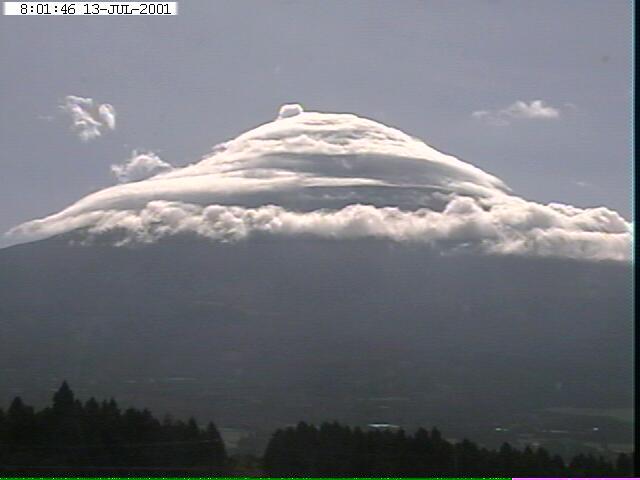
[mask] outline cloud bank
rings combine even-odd
[[[124,183],[142,180],[153,176],[159,173],[168,171],[173,168],[170,164],[164,161],[153,152],[139,152],[134,150],[130,158],[124,164],[115,164],[111,166],[111,170],[120,183]]]
[[[93,99],[70,95],[65,98],[64,104],[60,106],[62,110],[70,115],[72,123],[71,127],[81,140],[85,142],[96,138],[100,136],[104,130],[114,130],[116,125],[116,113],[114,107],[109,104],[96,104]]]
[[[204,206],[176,202],[152,201],[139,211],[110,211],[87,214],[86,218],[77,218],[78,226],[86,225],[91,236],[124,229],[126,233],[119,244],[153,242],[165,236],[189,233],[224,242],[238,241],[259,233],[287,236],[307,235],[333,239],[356,238],[377,238],[430,245],[454,251],[461,250],[493,254],[513,254],[533,256],[554,256],[592,260],[627,260],[629,255],[629,230],[623,219],[608,209],[577,210],[563,205],[542,206],[534,203],[515,200],[511,203],[496,205],[490,209],[470,197],[457,197],[450,201],[441,213],[426,208],[409,212],[393,207],[380,208],[369,205],[351,205],[339,210],[318,210],[311,212],[294,212],[272,205],[255,208],[216,205]]]
[[[194,164],[174,169],[152,154],[135,154],[129,162],[113,170],[125,183],[93,193],[54,215],[19,225],[7,233],[14,242],[35,240],[83,228],[90,237],[118,231],[119,243],[152,242],[169,235],[191,233],[218,241],[233,242],[258,234],[286,236],[316,236],[326,238],[383,238],[391,241],[427,244],[448,251],[464,250],[488,254],[552,256],[592,260],[629,260],[631,249],[631,225],[617,213],[604,207],[584,209],[558,204],[543,205],[517,197],[501,180],[459,159],[444,154],[398,130],[354,115],[305,112],[298,105],[283,108],[275,121],[264,124],[214,148],[213,152]],[[149,174],[154,175],[139,182],[135,180]]]
[[[541,100],[534,100],[529,103],[519,100],[505,108],[497,110],[481,110],[472,112],[472,117],[497,126],[504,126],[508,125],[514,120],[541,120],[556,119],[560,117],[560,110],[547,104]]]

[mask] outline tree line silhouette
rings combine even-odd
[[[482,448],[467,439],[457,443],[446,441],[436,427],[430,431],[420,428],[411,436],[401,430],[395,431],[378,429],[367,431],[334,423],[324,423],[319,427],[301,422],[297,426],[277,430],[273,435],[266,449],[263,462],[265,473],[271,476],[309,477],[314,476],[349,476],[452,477],[615,477],[633,476],[631,458],[622,453],[614,464],[601,457],[580,454],[566,464],[560,456],[552,456],[544,448],[518,450],[505,443],[498,451]]]
[[[192,417],[186,422],[166,418],[161,422],[148,411],[130,408],[123,411],[113,399],[99,402],[92,398],[83,403],[75,397],[65,381],[53,397],[52,405],[37,411],[16,396],[6,412],[0,409],[0,475],[19,475],[60,472],[90,475],[126,472],[137,475],[232,475],[234,471],[220,434],[213,423],[202,429]],[[296,426],[277,430],[272,436],[265,450],[260,473],[270,476],[391,476],[432,477],[460,476],[523,477],[616,477],[633,476],[632,458],[621,453],[615,463],[592,455],[579,455],[567,462],[557,455],[553,456],[542,448],[518,450],[505,443],[499,450],[489,450],[467,440],[456,443],[445,440],[435,427],[430,431],[420,428],[412,436],[401,430],[364,430],[333,423],[324,423],[318,427],[302,422]]]
[[[38,411],[27,405],[18,396],[13,400],[6,413],[0,410],[0,476],[3,470],[16,473],[59,466],[73,467],[95,473],[134,467],[168,470],[201,467],[212,473],[226,473],[227,457],[221,436],[212,422],[205,428],[200,428],[192,417],[186,422],[172,420],[169,416],[161,422],[148,411],[129,408],[123,411],[113,399],[99,402],[92,398],[84,403],[77,399],[65,381],[54,395],[52,405]]]

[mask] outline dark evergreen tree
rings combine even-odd
[[[13,400],[6,414],[0,410],[0,472],[11,473],[11,466],[28,466],[27,470],[16,471],[17,474],[40,473],[38,466],[65,467],[67,473],[90,472],[98,466],[108,466],[112,468],[150,468],[149,474],[165,468],[168,473],[176,473],[176,470],[198,468],[209,474],[226,474],[227,458],[223,442],[215,426],[211,422],[206,429],[200,429],[194,418],[186,422],[159,422],[149,411],[130,408],[122,412],[114,399],[98,403],[93,397],[83,404],[76,399],[65,381],[53,397],[51,406],[36,412],[18,397]],[[110,473],[99,470],[92,473]]]
[[[75,400],[74,395],[66,381],[64,381],[58,391],[54,394],[53,399],[53,410],[56,414],[61,415],[72,413],[75,405]]]

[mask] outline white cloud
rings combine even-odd
[[[98,109],[98,113],[103,122],[104,125],[111,130],[114,130],[116,125],[116,115],[115,110],[113,106],[109,104],[101,104]]]
[[[8,233],[13,242],[34,240],[83,228],[95,235],[114,230],[123,231],[123,242],[149,242],[168,235],[189,232],[219,241],[235,241],[257,234],[294,236],[309,235],[331,238],[379,237],[398,242],[424,243],[449,250],[464,248],[488,254],[555,256],[593,260],[629,260],[631,248],[631,226],[619,214],[604,207],[584,209],[558,204],[543,205],[516,197],[501,180],[467,163],[440,152],[398,130],[349,114],[298,113],[261,126],[214,148],[212,153],[193,165],[169,170],[164,162],[151,154],[135,154],[131,161],[113,171],[126,179],[136,178],[134,172],[151,173],[157,166],[163,171],[146,180],[122,184],[93,193],[56,214],[20,225]]]
[[[278,119],[289,118],[298,115],[304,111],[301,105],[297,104],[285,104],[279,109]]]
[[[104,104],[96,105],[93,99],[70,95],[65,98],[65,103],[59,107],[71,116],[72,124],[71,129],[76,132],[81,140],[88,141],[99,137],[104,129],[114,130],[116,123],[116,113],[114,107],[108,104]]]
[[[139,181],[153,176],[159,173],[168,171],[173,168],[170,164],[162,160],[154,152],[139,152],[134,150],[130,158],[124,164],[115,164],[111,166],[111,170],[119,181],[122,183]]]
[[[333,239],[374,237],[400,242],[421,243],[452,250],[463,248],[481,253],[574,258],[588,260],[629,260],[631,243],[630,226],[618,214],[605,208],[585,209],[554,205],[541,205],[512,197],[510,201],[493,205],[468,197],[454,197],[441,212],[425,208],[408,212],[397,208],[357,204],[334,210],[317,210],[309,212],[295,212],[273,205],[250,208],[238,206],[188,204],[183,202],[151,201],[141,209],[95,211],[68,218],[63,224],[32,223],[26,227],[30,234],[45,233],[49,235],[84,227],[92,236],[118,230],[123,234],[120,243],[151,242],[170,235],[191,233],[218,241],[229,242],[238,241],[259,233],[286,236],[308,235]],[[41,227],[50,231],[38,232]]]
[[[560,117],[560,110],[547,104],[541,100],[534,100],[529,103],[519,100],[507,107],[499,110],[480,110],[472,112],[472,117],[497,126],[505,126],[510,124],[513,120],[532,119],[555,119]]]
[[[560,111],[552,106],[546,105],[540,100],[534,100],[528,104],[522,101],[518,101],[508,107],[505,112],[510,116],[514,118],[537,119],[545,119],[558,118],[560,115]]]

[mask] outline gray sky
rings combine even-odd
[[[196,161],[215,144],[274,118],[281,103],[300,102],[307,110],[352,112],[398,128],[501,178],[520,196],[543,203],[560,202],[583,207],[604,205],[631,217],[631,2],[619,0],[599,1],[281,1],[237,1],[181,0],[178,17],[0,17],[0,65],[2,73],[0,129],[0,232],[22,222],[58,211],[86,194],[115,183],[109,165],[127,160],[133,149],[151,150],[175,166]],[[87,97],[113,105],[117,113],[116,129],[84,143],[70,129],[70,118],[58,108],[68,94]],[[507,108],[518,101],[540,100],[559,111],[557,118],[522,118],[522,111]]]

